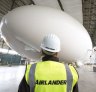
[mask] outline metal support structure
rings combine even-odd
[[[8,46],[8,51],[11,50],[13,50],[9,47]]]
[[[6,3],[2,1],[0,3],[0,8],[3,7],[5,9],[11,8],[7,5],[6,4]]]
[[[21,6],[19,5],[18,5],[15,1],[14,4],[18,6],[19,7]]]
[[[5,41],[3,39],[1,48],[3,48]]]
[[[6,14],[4,12],[0,10],[0,13],[4,15]]]
[[[10,10],[12,10],[15,2],[15,0],[12,0],[12,5]]]
[[[90,22],[91,18],[91,0],[89,0],[89,10],[88,15],[89,13],[89,18],[88,25],[90,29],[90,24],[91,20]],[[92,35],[91,34],[91,36],[92,36]]]
[[[85,27],[88,31],[90,35],[94,46],[96,46],[96,0],[82,0],[83,10],[83,23]]]
[[[64,10],[63,6],[60,0],[57,0],[60,7],[63,12]]]
[[[22,5],[26,5],[26,4],[23,0],[19,0],[24,4]]]
[[[29,0],[31,1],[31,4],[36,5],[34,1],[33,0]]]
[[[11,4],[13,0],[5,0],[7,3],[10,8],[10,2]]]

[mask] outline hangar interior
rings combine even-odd
[[[93,46],[93,47],[96,46],[96,0],[0,0],[0,22],[2,18],[2,17],[9,12],[14,9],[18,7],[24,6],[27,5],[35,5],[46,6],[55,8],[60,9],[65,12],[67,13],[80,22],[87,30],[92,40]],[[29,61],[28,59],[22,56],[21,56],[16,52],[11,49],[6,43],[2,37],[0,32],[0,35],[0,69],[0,85],[4,85],[4,87],[2,86],[0,86],[0,92],[17,92],[18,86],[21,79],[23,75],[25,67],[23,66],[19,66],[11,67],[1,66],[4,65],[9,65],[9,66],[13,65],[17,65],[21,64],[21,65],[25,64],[25,61]],[[79,82],[79,87],[80,91],[85,92],[95,92],[96,90],[95,83],[96,85],[96,72],[93,72],[93,65],[89,66],[86,65],[79,68],[78,69],[80,77]],[[13,85],[15,85],[14,87],[10,87]],[[12,71],[9,73],[7,72]]]

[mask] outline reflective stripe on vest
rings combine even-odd
[[[29,74],[29,79],[28,83],[30,87],[30,92],[34,92],[35,86],[35,74],[36,64],[38,63],[34,63],[33,65],[32,63]]]
[[[37,63],[33,64],[32,65],[29,72],[29,79],[28,83],[30,87],[30,92],[34,92],[35,88],[35,73],[36,65]],[[72,74],[68,65],[65,65],[66,69],[67,83],[67,85],[66,92],[72,92],[72,88],[73,78]]]
[[[73,78],[72,74],[68,65],[66,63],[65,67],[66,67],[67,79],[67,92],[71,92],[72,88]]]
[[[73,66],[69,64],[68,66],[69,66],[73,79],[72,88],[73,91],[73,88],[77,82],[79,77],[77,70],[76,70],[74,66],[73,68]]]

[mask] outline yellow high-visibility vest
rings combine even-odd
[[[78,74],[74,67],[71,65],[65,65],[65,64],[53,61],[43,61],[45,62],[40,62],[30,65],[32,64],[28,65],[27,66],[25,75],[26,81],[30,87],[30,92],[72,92],[74,85],[77,83],[78,79]]]

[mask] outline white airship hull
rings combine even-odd
[[[89,35],[85,28],[77,21],[70,16],[64,12],[59,10],[47,7],[37,6],[29,5],[31,6],[24,6],[13,10],[3,17],[1,24],[1,30],[2,34],[5,38],[10,46],[12,48],[22,55],[26,56],[33,59],[39,59],[41,55],[40,52],[40,45],[43,38],[46,34],[53,33],[57,35],[60,38],[61,42],[61,50],[59,54],[60,59],[63,61],[69,61],[69,62],[78,60],[79,59],[83,59],[87,53],[88,49],[92,49],[92,43]]]

